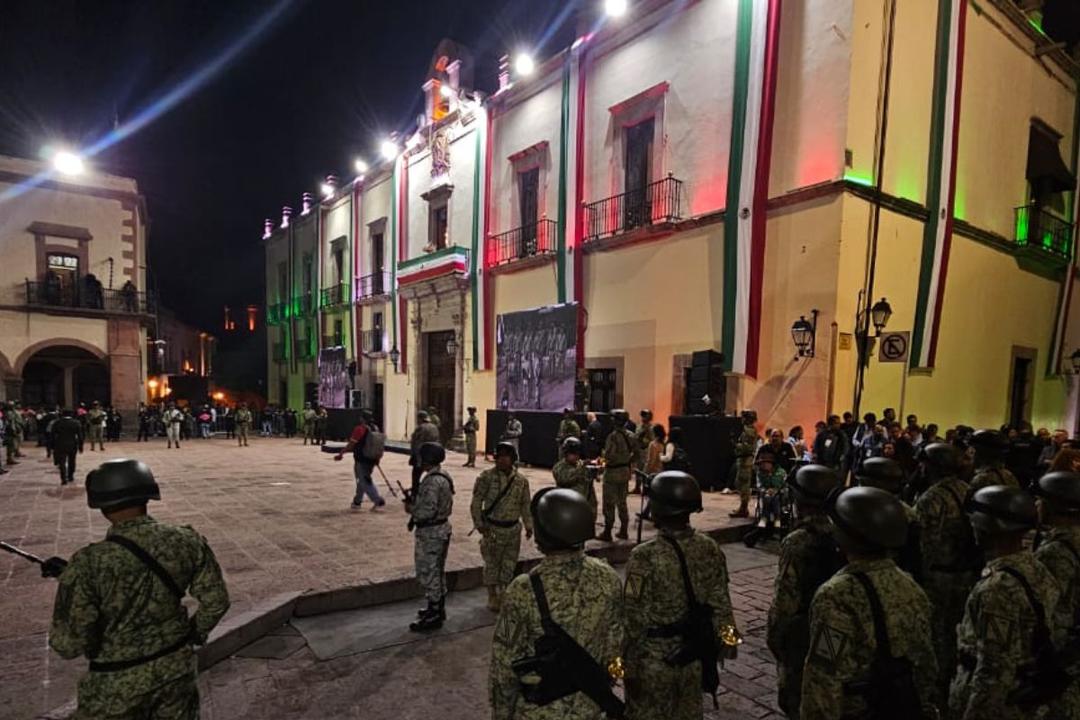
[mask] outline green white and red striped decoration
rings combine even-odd
[[[1063,271],[1062,284],[1059,294],[1058,306],[1051,349],[1048,373],[1052,375],[1064,373],[1065,349],[1066,335],[1070,318],[1070,309],[1075,288],[1077,267],[1080,261],[1080,225],[1077,208],[1080,203],[1080,150],[1080,98],[1077,98],[1075,125],[1073,134],[1075,155],[1072,169],[1077,178],[1077,184],[1073,197],[1070,216],[1073,223],[1073,232],[1070,261]]]
[[[911,366],[929,368],[934,367],[953,229],[956,167],[962,85],[967,0],[940,0],[936,43],[934,91],[931,125],[931,148],[928,171],[927,200],[929,216],[925,225],[911,355]]]
[[[766,213],[771,156],[779,39],[781,0],[739,0],[735,57],[735,85],[724,231],[724,296],[722,346],[725,364],[730,371],[756,377],[758,370],[766,230]]]

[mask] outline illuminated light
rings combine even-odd
[[[82,174],[85,170],[84,164],[82,158],[78,155],[69,151],[58,151],[53,157],[53,166],[55,170],[65,175],[77,175]]]
[[[320,191],[324,198],[328,198],[334,195],[334,187],[328,183],[322,183],[320,186]]]
[[[223,400],[225,396],[223,392],[219,391],[213,394],[214,399],[219,401]]]
[[[150,389],[155,389],[157,388],[159,384],[157,380],[155,379],[150,379],[147,384]]]
[[[522,76],[527,76],[531,74],[535,71],[535,62],[531,55],[527,53],[519,53],[516,57],[514,63],[514,68],[517,75]]]
[[[627,12],[628,6],[627,0],[605,0],[604,8],[607,16],[615,18],[623,16]]]
[[[844,180],[868,187],[873,187],[874,185],[873,178],[870,176],[857,174],[852,172],[848,172],[843,177]]]
[[[444,99],[450,99],[454,97],[454,90],[449,86],[444,84],[440,86],[440,94]]]
[[[399,153],[399,147],[393,140],[387,139],[382,142],[380,146],[380,152],[384,159],[390,161],[395,160]]]
[[[368,166],[366,162],[361,158],[357,158],[354,162],[354,168],[357,173],[362,176],[364,174],[368,171]]]

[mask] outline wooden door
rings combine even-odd
[[[440,435],[444,444],[450,439],[453,433],[455,398],[455,375],[456,357],[447,352],[447,343],[455,338],[454,330],[424,333],[425,340],[426,396],[423,401],[423,408],[434,407],[440,418]]]

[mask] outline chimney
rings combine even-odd
[[[264,228],[263,239],[269,238],[272,234],[273,230],[273,221],[267,217],[264,221]]]
[[[289,226],[292,213],[292,208],[289,206],[283,206],[282,211],[282,219],[280,227],[282,228],[286,228]]]
[[[309,192],[304,192],[302,195],[302,208],[301,215],[305,215],[309,214],[314,203],[312,194]]]
[[[498,92],[504,91],[508,88],[510,80],[510,63],[509,56],[504,55],[499,58],[498,75]]]
[[[326,176],[325,183],[328,187],[332,189],[333,193],[330,193],[331,196],[336,194],[340,184],[340,180],[338,176],[331,174]]]

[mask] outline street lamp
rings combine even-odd
[[[78,155],[70,151],[62,150],[55,153],[52,159],[53,166],[55,170],[62,174],[71,176],[83,174],[85,167],[82,158]]]
[[[394,367],[395,371],[398,371],[398,366],[401,354],[396,345],[396,343],[389,352],[389,358],[392,363]]]
[[[876,331],[877,335],[880,335],[892,314],[892,309],[886,299],[884,297],[871,307],[871,319]]]
[[[455,356],[457,352],[459,346],[456,339],[456,335],[450,339],[446,343],[446,351],[449,356]]]
[[[801,316],[793,325],[791,329],[792,338],[798,353],[798,357],[815,357],[817,315],[820,312],[816,309],[811,309],[812,321],[807,321],[806,316]]]
[[[523,52],[517,55],[514,62],[514,68],[517,75],[525,77],[532,74],[535,69],[535,61],[531,55]]]

